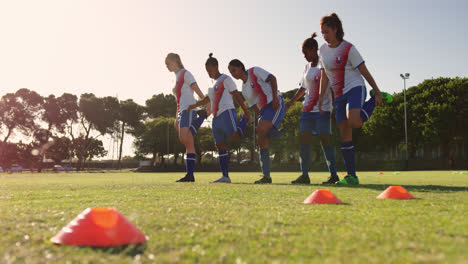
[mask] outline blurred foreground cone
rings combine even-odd
[[[328,190],[317,190],[304,200],[304,204],[340,204],[343,202],[337,198],[333,193]]]
[[[107,247],[120,246],[130,244],[138,244],[146,242],[147,240],[146,236],[142,233],[120,213],[116,209],[103,207],[96,207],[94,208],[88,208],[75,218],[56,235],[51,240],[52,243],[57,244],[61,244],[81,246],[102,247]]]
[[[414,199],[414,197],[405,189],[401,186],[391,186],[389,187],[376,198],[380,199]]]

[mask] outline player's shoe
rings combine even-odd
[[[293,184],[310,184],[310,179],[308,175],[300,175],[297,179],[291,182]]]
[[[231,183],[231,179],[228,177],[222,176],[224,177],[222,177],[212,183]]]
[[[261,179],[254,182],[256,184],[268,184],[272,183],[272,181],[271,177],[267,177],[263,176]]]
[[[358,177],[353,176],[349,175],[347,175],[343,180],[339,181],[336,182],[337,185],[357,185],[359,184],[359,180]]]
[[[384,92],[381,92],[382,100],[388,103],[394,102],[392,101],[394,100],[392,95],[388,93]],[[370,96],[373,97],[375,96],[375,91],[372,89],[370,92]]]
[[[334,184],[338,182],[339,181],[340,181],[338,176],[336,175],[332,176],[330,176],[327,181],[322,182],[322,184]]]
[[[192,175],[186,174],[184,177],[176,181],[177,182],[195,182],[194,176]]]

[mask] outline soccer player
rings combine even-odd
[[[321,89],[319,103],[320,112],[324,112],[323,105],[327,88],[330,83],[334,92],[335,99],[334,102],[336,121],[339,127],[342,144],[341,149],[348,175],[342,180],[335,183],[337,184],[352,185],[359,184],[359,180],[356,174],[355,151],[352,139],[352,129],[361,127],[363,123],[369,119],[376,105],[380,105],[384,99],[387,102],[394,101],[390,94],[381,92],[378,87],[372,76],[369,72],[363,59],[354,45],[343,39],[344,33],[341,21],[334,12],[331,15],[323,17],[320,22],[322,35],[327,43],[322,45],[320,49],[321,81],[320,87]],[[364,77],[373,89],[371,92],[371,97],[369,101],[365,102],[366,96],[366,89],[364,81],[362,77]]]
[[[200,90],[192,74],[184,68],[179,55],[174,53],[169,53],[165,59],[165,63],[169,71],[176,73],[176,83],[173,92],[176,98],[177,106],[176,118],[174,125],[179,134],[179,141],[186,146],[186,175],[176,182],[195,182],[194,171],[196,157],[193,136],[196,134],[206,117],[206,114],[200,113],[198,119],[196,110],[188,111],[188,106],[195,103],[194,92],[202,99],[203,94]]]
[[[303,105],[303,110],[300,123],[300,165],[302,173],[296,180],[292,181],[293,184],[310,184],[310,179],[308,173],[310,166],[310,145],[312,136],[319,135],[320,141],[330,174],[329,179],[322,184],[333,184],[339,181],[336,169],[336,162],[334,149],[331,143],[331,120],[332,100],[331,89],[326,89],[323,98],[322,106],[323,114],[318,110],[318,103],[320,88],[321,71],[317,66],[319,61],[318,50],[318,44],[315,38],[317,33],[313,33],[311,37],[306,39],[302,45],[302,51],[307,62],[300,84],[300,88],[295,95],[286,105],[286,111],[299,99],[305,94],[305,99]]]
[[[208,89],[208,95],[196,103],[188,107],[189,111],[201,105],[211,105],[211,113],[213,114],[212,127],[212,131],[219,155],[218,160],[222,173],[222,177],[214,182],[218,183],[232,183],[228,173],[228,169],[229,157],[227,151],[227,143],[239,140],[243,134],[247,123],[250,119],[247,107],[245,105],[244,101],[237,90],[236,85],[231,77],[225,74],[220,74],[218,66],[218,60],[210,53],[205,65],[206,70],[210,78],[214,79],[216,82],[213,87]],[[237,115],[233,101],[233,97],[243,110],[243,116],[237,125]]]
[[[247,70],[242,62],[237,59],[235,59],[230,62],[228,67],[231,74],[234,78],[243,81],[242,92],[243,96],[259,118],[259,122],[256,131],[258,138],[258,143],[260,150],[260,161],[263,177],[259,180],[255,181],[256,184],[267,184],[272,182],[270,175],[270,162],[269,145],[271,137],[276,137],[280,135],[279,128],[285,114],[285,106],[282,98],[278,91],[277,80],[275,76],[260,67],[253,67]]]

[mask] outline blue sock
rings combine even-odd
[[[352,141],[348,141],[350,142],[342,142],[341,148],[342,154],[347,171],[348,175],[356,176],[356,168],[355,155],[355,151],[354,146]]]
[[[196,134],[206,118],[206,116],[205,114],[201,114],[197,119],[193,121],[190,127],[190,130],[193,136]]]
[[[237,127],[237,131],[240,137],[241,135],[241,138],[245,130],[247,123],[247,121],[242,117]]]
[[[361,115],[362,122],[368,121],[370,118],[376,105],[375,104],[375,97],[371,97],[368,101],[364,103],[363,107],[362,107],[360,115]]]
[[[327,165],[331,176],[337,176],[336,165],[336,161],[334,149],[332,144],[330,144],[324,147],[322,145],[322,150],[326,159]]]
[[[300,144],[300,168],[301,166],[302,175],[307,176],[308,176],[308,172],[310,167],[310,145],[308,144]]]
[[[272,138],[280,137],[282,135],[282,131],[279,130],[274,127],[273,127],[268,131],[267,136],[267,137]]]
[[[194,168],[195,167],[196,155],[195,153],[187,153],[186,156],[186,171],[189,175],[193,176]]]
[[[269,149],[267,148],[265,149],[260,149],[260,163],[262,172],[264,176],[270,178],[270,160]]]
[[[222,151],[220,151],[218,152],[219,156],[218,161],[219,161],[219,165],[221,169],[223,176],[229,178],[228,172],[228,168],[229,158],[228,154],[226,150]]]

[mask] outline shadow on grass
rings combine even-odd
[[[358,189],[361,188],[377,190],[383,191],[387,188],[393,184],[370,184],[348,185],[334,185],[312,184],[300,184],[278,183],[264,184],[244,183],[240,182],[238,183],[232,183],[230,184],[249,185],[257,185],[261,186],[268,185],[281,186],[304,187],[308,187],[312,186],[317,187],[324,189],[331,187],[344,188],[354,188]],[[412,191],[421,192],[468,192],[468,186],[452,186],[430,185],[400,185],[410,192]]]
[[[142,243],[144,244],[131,245],[127,245],[115,247],[80,247],[83,248],[88,248],[94,251],[102,253],[111,254],[123,254],[128,256],[135,257],[136,255],[143,254],[144,252],[147,248],[147,243]]]

